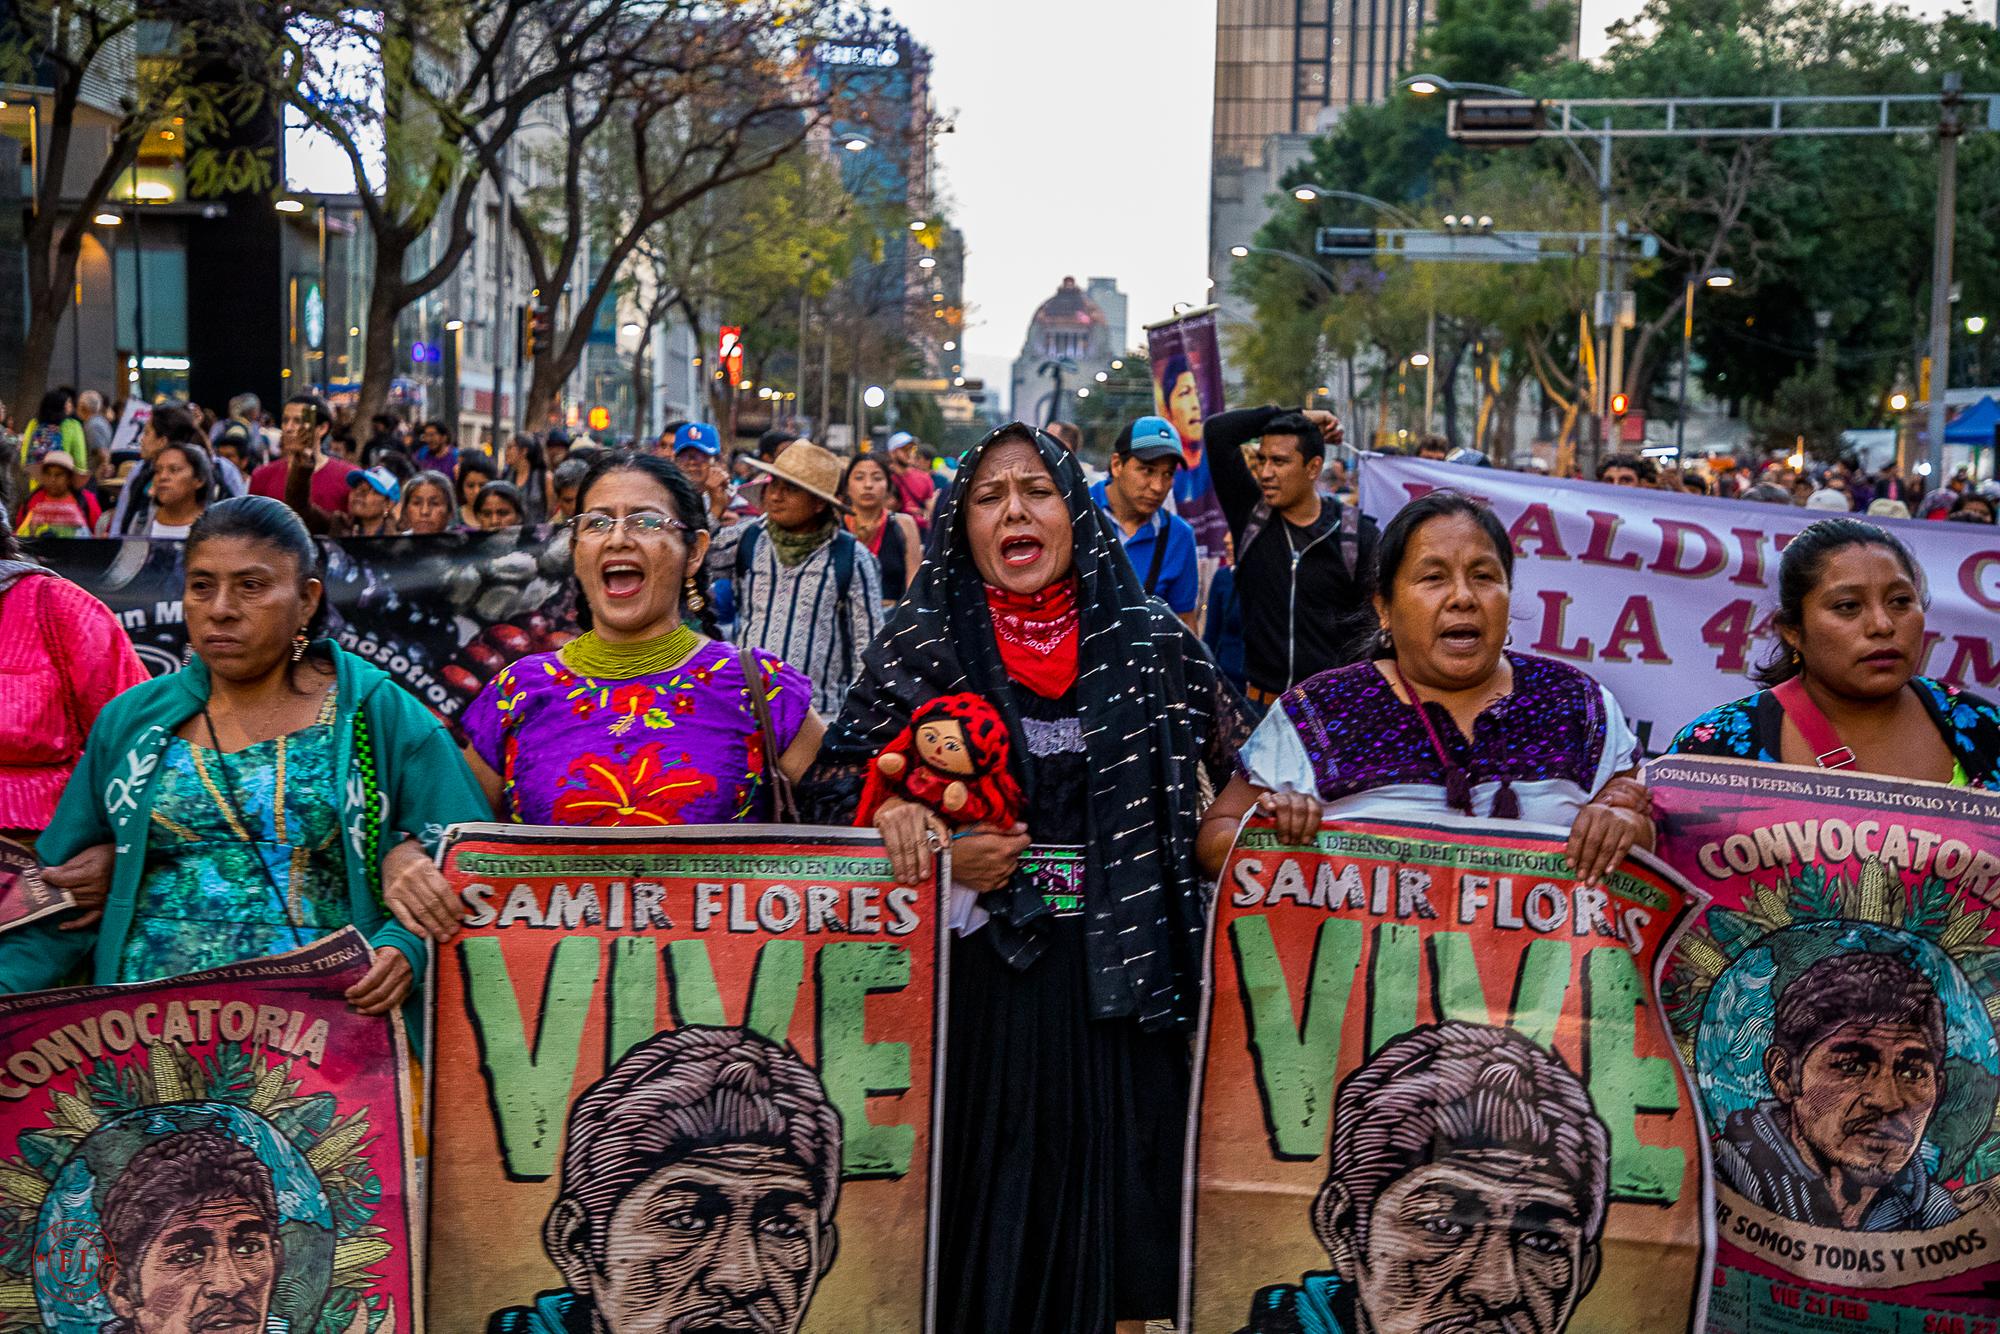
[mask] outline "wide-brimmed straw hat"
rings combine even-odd
[[[807,440],[801,439],[788,444],[774,461],[768,463],[747,455],[744,460],[751,467],[772,477],[780,478],[827,501],[843,511],[849,507],[837,495],[843,470],[839,456]]]

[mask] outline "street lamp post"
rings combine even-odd
[[[1699,275],[1691,272],[1687,278],[1684,295],[1684,321],[1675,440],[1676,458],[1683,454],[1690,373],[1690,362],[1694,307],[1697,287],[1702,286],[1720,290],[1733,286],[1735,279],[1733,271],[1727,268],[1716,268]]]
[[[1608,441],[1608,400],[1613,388],[1607,370],[1615,363],[1622,363],[1622,329],[1619,310],[1610,298],[1612,120],[1607,116],[1598,137],[1599,153],[1595,165],[1570,137],[1562,140],[1595,178],[1599,205],[1598,281],[1593,323],[1604,332],[1597,341],[1598,388],[1592,407],[1597,420],[1597,441],[1600,451]],[[1420,73],[1406,76],[1399,84],[1420,97],[1442,93],[1453,96],[1469,92],[1524,99],[1529,95],[1507,86],[1467,81],[1455,81],[1436,74]]]

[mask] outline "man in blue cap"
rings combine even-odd
[[[1162,510],[1185,458],[1176,431],[1164,418],[1149,416],[1137,419],[1122,432],[1114,446],[1109,476],[1092,487],[1093,500],[1109,515],[1121,535],[1129,559],[1150,594],[1161,599],[1193,630],[1199,594],[1196,543],[1192,527],[1177,515]]]
[[[676,466],[703,497],[713,522],[723,525],[732,522],[729,477],[719,460],[722,444],[719,431],[711,423],[689,422],[677,426],[672,438],[672,456]]]

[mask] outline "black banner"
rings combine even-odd
[[[525,654],[553,649],[577,632],[568,531],[542,528],[413,537],[320,539],[323,576],[332,610],[329,633],[343,646],[385,670],[449,724],[502,667]],[[179,668],[188,647],[182,603],[185,543],[177,540],[48,538],[26,543],[32,558],[97,595],[116,614],[151,673],[161,675]]]

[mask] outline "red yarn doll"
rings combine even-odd
[[[909,726],[892,739],[872,763],[856,821],[859,826],[871,825],[879,808],[892,794],[931,809],[956,827],[984,823],[1010,829],[1018,820],[1023,796],[1008,767],[1011,745],[1005,722],[997,710],[979,694],[963,693],[933,699],[916,710]]]

